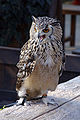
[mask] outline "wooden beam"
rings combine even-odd
[[[71,36],[67,37],[64,39],[64,43],[65,42],[71,41]]]
[[[67,82],[60,84],[54,92],[50,92],[48,93],[48,97],[50,97],[54,98],[54,99],[57,104],[55,105],[49,105],[47,106],[40,101],[31,103],[31,106],[15,106],[15,105],[11,107],[7,108],[4,109],[0,111],[0,116],[1,120],[80,120],[80,76],[77,77]]]
[[[9,90],[5,90],[1,89],[3,90],[0,89],[0,101],[5,101],[3,100],[8,101],[15,101],[17,99],[17,95],[16,91]]]
[[[75,15],[71,15],[71,35],[70,46],[75,46],[75,36],[76,24],[76,16]]]
[[[66,71],[79,72],[80,74],[80,56],[75,54],[67,54],[65,60],[65,69]]]
[[[12,48],[4,47],[0,47],[0,64],[14,65],[16,65],[19,60],[20,50],[21,49]],[[66,54],[66,62],[65,67],[66,65],[66,71],[73,71],[80,72],[80,56],[76,54],[77,55],[73,54]]]
[[[15,65],[17,64],[15,63],[17,63],[19,59],[20,49],[19,48],[15,48],[5,47],[0,47],[0,64],[7,64],[12,65],[10,64]]]
[[[62,14],[69,14],[76,15],[80,14],[80,6],[78,5],[65,4],[63,4],[62,9]]]

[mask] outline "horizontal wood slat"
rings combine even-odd
[[[66,57],[65,61],[66,59],[65,64],[66,71],[80,72],[80,55],[71,54],[67,54]]]
[[[0,47],[0,63],[3,64],[10,64],[14,65],[18,62],[20,51],[20,49],[14,48],[4,47]]]
[[[0,64],[16,65],[19,59],[20,51],[20,49],[12,48],[4,47],[0,47]],[[73,71],[80,72],[80,56],[79,55],[71,54],[66,54],[66,59],[65,63],[66,61],[65,66],[65,70],[68,71]]]
[[[72,14],[73,15],[80,14],[80,5],[75,5],[67,4],[63,4],[62,9],[62,14]]]
[[[5,47],[0,47],[0,89],[7,90],[11,90],[15,91],[16,87],[17,72],[18,70],[16,66],[17,63],[19,59],[20,49],[11,48]],[[60,83],[61,83],[71,79],[74,77],[78,76],[80,73],[80,55],[71,54],[67,54],[66,56],[65,63],[65,70],[60,78],[59,84]],[[2,97],[1,94],[0,97]]]
[[[30,105],[26,106],[15,106],[15,105],[11,107],[3,109],[4,110],[0,111],[0,120],[80,120],[80,76],[77,77],[65,83],[60,84],[54,92],[50,92],[49,91],[48,96],[50,96],[54,99],[57,104],[55,105],[49,105],[47,106],[41,102],[32,103],[30,107]]]

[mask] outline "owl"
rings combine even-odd
[[[19,61],[17,64],[17,66],[19,70],[17,76],[16,89],[18,93],[19,98],[20,98],[17,103],[17,104],[21,104],[25,101],[29,101],[37,99],[38,99],[40,96],[45,104],[51,103],[53,104],[52,100],[48,99],[47,98],[47,93],[50,89],[50,91],[54,91],[56,88],[57,87],[60,75],[60,72],[62,68],[63,62],[62,63],[63,55],[63,48],[61,40],[62,36],[62,29],[58,20],[51,18],[44,16],[46,17],[39,17],[35,18],[33,15],[32,20],[33,18],[32,23],[30,30],[30,39],[25,43],[21,49],[21,51]]]

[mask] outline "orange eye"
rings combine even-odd
[[[35,26],[34,27],[35,32],[37,32],[37,30]]]
[[[48,31],[49,33],[49,29],[43,29],[43,32],[47,33]]]

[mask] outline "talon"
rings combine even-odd
[[[55,101],[55,100],[50,97],[52,96],[46,96],[48,97],[43,97],[42,99],[43,103],[47,105],[50,104],[54,105],[58,105]]]
[[[24,106],[31,106],[31,101],[25,101],[24,104]]]
[[[47,97],[47,94],[46,93],[42,95],[43,98]]]
[[[24,105],[25,99],[26,98],[19,98],[21,99],[17,100],[16,106],[20,105]]]

